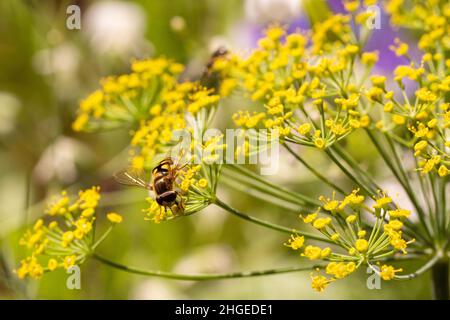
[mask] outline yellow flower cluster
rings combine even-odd
[[[185,69],[182,65],[164,58],[157,59],[137,60],[132,62],[130,74],[106,78],[101,81],[101,89],[94,92],[81,102],[76,119],[73,124],[73,130],[78,131],[86,131],[99,130],[130,125],[138,125],[132,131],[131,147],[131,167],[138,170],[151,168],[154,156],[167,148],[172,142],[173,133],[186,127],[185,114],[197,115],[201,110],[210,109],[218,104],[220,96],[213,93],[213,89],[206,89],[197,82],[179,82],[179,74]]]
[[[62,268],[67,269],[76,264],[81,264],[91,252],[93,237],[93,223],[95,219],[95,212],[100,198],[99,187],[93,187],[86,190],[80,191],[77,199],[72,200],[65,191],[61,193],[60,197],[48,205],[46,212],[46,217],[37,220],[33,227],[27,231],[20,240],[19,243],[31,251],[30,255],[22,261],[20,266],[16,271],[18,277],[22,279],[28,276],[32,278],[39,278],[47,271],[52,271],[58,268]],[[109,213],[107,216],[112,223],[121,223],[122,217],[116,213]]]
[[[450,141],[448,137],[450,125],[450,104],[444,100],[450,89],[450,75],[442,75],[442,79],[435,72],[423,67],[416,69],[410,66],[400,66],[394,71],[398,80],[399,87],[403,94],[403,100],[395,98],[393,91],[387,91],[384,87],[376,86],[371,89],[377,88],[380,92],[379,96],[374,102],[380,105],[381,119],[375,126],[388,134],[405,146],[414,150],[414,154],[418,160],[419,170],[424,174],[431,172],[438,173],[442,178],[449,173],[450,157],[448,149],[450,145]],[[410,99],[406,94],[402,80],[406,78],[415,82],[420,86],[415,92],[415,99]]]
[[[448,41],[449,27],[448,20],[450,17],[450,5],[447,1],[437,0],[428,0],[424,1],[418,0],[385,0],[385,9],[390,16],[392,23],[397,26],[413,28],[422,33],[419,42],[419,48],[424,49],[437,46],[439,41],[445,40]]]
[[[160,94],[172,89],[177,82],[178,75],[183,71],[184,67],[180,64],[164,58],[141,60],[132,61],[131,69],[131,73],[117,76],[111,76],[101,80],[101,88],[92,93],[80,103],[77,117],[73,124],[73,129],[76,131],[86,130],[87,131],[120,126],[124,122],[132,122],[138,119],[145,119],[150,107],[158,100]]]
[[[393,90],[387,90],[383,82],[373,83],[373,87],[368,90],[374,93],[374,104],[380,105],[380,119],[376,124],[377,128],[387,133],[404,146],[414,150],[414,154],[417,159],[418,167],[422,174],[436,173],[441,177],[447,176],[450,171],[449,137],[450,119],[450,105],[448,101],[448,96],[450,88],[450,60],[446,54],[450,48],[450,4],[445,1],[387,0],[386,8],[394,25],[413,28],[420,36],[418,46],[423,54],[420,62],[415,61],[410,57],[408,45],[397,39],[391,49],[399,56],[404,56],[410,64],[398,66],[394,71],[394,79],[402,97],[396,97]],[[416,89],[413,97],[409,97],[406,91],[406,85]]]
[[[258,48],[247,58],[243,59],[236,58],[230,59],[228,69],[233,78],[237,80],[237,87],[247,95],[249,99],[257,103],[258,110],[250,111],[239,111],[233,115],[233,122],[244,129],[258,128],[277,129],[281,137],[290,142],[323,149],[342,139],[356,129],[369,127],[370,121],[367,109],[363,107],[363,99],[373,99],[377,95],[374,91],[368,98],[363,89],[363,84],[378,58],[377,52],[362,52],[364,39],[357,39],[350,26],[355,19],[361,30],[367,30],[361,15],[350,9],[351,13],[347,15],[334,15],[322,22],[315,25],[311,35],[300,31],[288,35],[280,26],[269,27],[265,32],[265,37],[260,39]],[[354,70],[360,66],[366,71],[364,76],[357,76]]]
[[[415,240],[404,240],[402,229],[404,225],[402,221],[411,214],[408,210],[397,208],[393,205],[392,199],[381,192],[374,198],[374,202],[370,208],[366,201],[365,197],[359,194],[359,190],[355,190],[341,200],[336,200],[333,193],[332,199],[322,196],[318,199],[323,203],[316,211],[305,216],[301,216],[303,222],[310,225],[324,236],[336,249],[311,245],[305,245],[305,236],[296,234],[291,237],[285,245],[301,252],[300,256],[313,260],[320,260],[329,261],[324,271],[328,277],[319,273],[312,275],[312,287],[318,291],[323,291],[328,284],[336,280],[345,278],[352,273],[362,265],[383,260],[399,251],[406,254],[406,247]],[[394,278],[395,272],[400,271],[384,265],[381,271],[383,280],[389,280]],[[376,218],[374,225],[369,227],[364,221],[364,214],[368,214]]]

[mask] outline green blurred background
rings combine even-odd
[[[183,273],[239,271],[296,265],[303,262],[298,255],[283,246],[286,236],[240,221],[215,207],[210,207],[199,214],[157,225],[144,221],[141,211],[145,206],[145,191],[121,189],[111,180],[111,175],[126,164],[129,137],[127,131],[114,131],[98,134],[75,134],[70,126],[80,99],[96,88],[100,77],[128,71],[130,58],[163,55],[187,64],[187,77],[198,76],[212,51],[221,45],[245,52],[253,47],[264,25],[276,21],[296,25],[309,25],[307,6],[315,18],[327,2],[314,1],[315,5],[301,6],[300,0],[254,0],[88,1],[35,1],[1,0],[0,5],[0,299],[34,298],[43,299],[269,299],[405,299],[430,298],[427,277],[407,282],[382,283],[382,290],[368,290],[365,283],[368,276],[363,269],[344,281],[338,281],[321,294],[312,291],[308,272],[265,277],[205,282],[182,282],[127,274],[90,260],[82,266],[81,290],[66,289],[66,273],[62,270],[47,274],[40,280],[19,281],[12,272],[26,252],[18,246],[18,239],[26,227],[42,214],[47,198],[65,188],[72,192],[93,185],[101,185],[104,193],[102,211],[113,209],[123,214],[125,219],[98,249],[101,254],[124,264]],[[288,226],[299,227],[297,213],[288,212],[228,189],[224,185],[220,192],[231,204],[251,214]],[[314,195],[330,192],[315,181],[314,177],[287,155],[282,154],[284,170],[270,178],[296,191]],[[374,150],[359,147],[364,145],[364,138],[356,136],[350,139],[356,157],[370,170],[378,170],[373,156]],[[82,9],[81,30],[67,30],[66,25],[66,7],[75,3]],[[220,125],[228,127],[232,112],[243,104],[235,97],[226,104]],[[306,157],[313,157],[323,172],[339,180],[337,170],[312,152]],[[106,225],[100,215],[98,228],[104,229]]]

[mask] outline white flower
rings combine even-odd
[[[50,49],[44,49],[37,52],[33,57],[33,66],[36,71],[43,75],[55,75],[60,78],[72,78],[78,69],[80,60],[80,54],[78,50],[74,45],[67,42],[68,43],[63,43]]]
[[[86,33],[94,50],[102,54],[109,53],[117,54],[123,56],[137,54],[139,50],[143,45],[145,41],[144,35],[146,24],[146,20],[144,12],[138,5],[127,2],[111,1],[103,1],[91,5],[86,12],[84,26],[82,22],[82,28],[86,27]]]
[[[56,178],[60,181],[67,183],[73,182],[77,177],[76,163],[87,158],[92,157],[92,154],[86,147],[76,140],[64,136],[58,138],[55,142],[46,148],[33,171],[33,178],[40,182],[40,183],[47,184],[51,179]]]
[[[301,0],[246,0],[245,5],[245,14],[248,20],[254,23],[286,22],[289,22],[300,15],[300,4]]]

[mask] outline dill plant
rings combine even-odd
[[[377,1],[344,1],[347,13],[333,15],[313,25],[312,30],[289,33],[279,25],[269,27],[253,52],[245,59],[232,52],[215,60],[211,68],[221,81],[217,89],[204,88],[199,81],[180,81],[183,65],[165,58],[132,61],[131,73],[102,79],[100,88],[81,102],[73,127],[75,131],[97,132],[122,127],[132,128],[130,139],[130,166],[137,170],[151,170],[158,158],[176,145],[175,132],[182,129],[202,136],[226,98],[231,94],[247,99],[256,109],[242,109],[232,116],[234,124],[245,131],[251,129],[268,129],[269,136],[276,131],[282,146],[320,181],[333,190],[332,194],[310,197],[273,183],[243,166],[217,162],[218,154],[228,147],[220,139],[214,138],[202,143],[195,141],[188,147],[195,155],[188,160],[177,181],[186,205],[184,212],[163,211],[151,197],[143,218],[157,223],[198,212],[210,205],[215,205],[246,221],[289,236],[284,245],[299,253],[300,261],[297,267],[219,274],[182,274],[137,268],[112,261],[95,253],[96,246],[108,235],[109,231],[95,241],[93,234],[96,202],[100,196],[97,187],[81,192],[78,201],[70,202],[66,192],[46,213],[63,219],[66,229],[60,230],[57,223],[39,220],[20,242],[33,251],[16,271],[19,277],[40,278],[44,272],[81,263],[89,256],[112,267],[134,273],[184,280],[205,280],[256,276],[310,270],[313,290],[322,291],[333,282],[346,278],[363,266],[372,268],[384,281],[413,279],[430,270],[435,299],[449,299],[450,211],[448,201],[450,107],[449,102],[450,68],[450,4],[445,1],[388,0],[383,3],[393,25],[414,29],[419,35],[417,46],[421,53],[420,60],[411,59],[409,45],[398,39],[390,46],[396,55],[406,57],[407,64],[397,66],[392,75],[378,75],[372,70],[379,58],[378,51],[366,52],[365,47],[373,31],[366,24],[373,14],[365,9]],[[232,207],[217,196],[217,189],[222,183],[298,212],[302,226],[299,230],[257,218]],[[349,152],[346,140],[352,134],[366,135],[411,202],[413,212],[398,205],[390,193],[379,186],[376,177],[367,172]],[[295,150],[297,145],[318,150],[338,168],[354,187],[349,190],[333,181]],[[401,265],[404,260],[422,260],[422,266],[416,270],[408,270]],[[122,221],[122,216],[111,212],[107,217],[113,225]],[[403,158],[414,158],[415,168],[406,167]],[[252,152],[247,144],[237,151],[247,156]],[[53,256],[44,263],[41,257],[45,254]],[[82,200],[91,192],[90,201]]]

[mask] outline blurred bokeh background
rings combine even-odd
[[[408,282],[382,283],[382,290],[368,290],[365,284],[368,275],[362,270],[345,281],[339,281],[322,294],[311,291],[308,272],[266,277],[206,282],[183,282],[138,276],[115,270],[90,260],[82,268],[81,290],[68,290],[65,285],[67,275],[61,270],[46,275],[39,281],[19,281],[12,272],[24,254],[17,242],[25,227],[42,214],[47,198],[63,189],[73,191],[93,185],[102,185],[104,210],[113,209],[123,214],[125,220],[99,248],[99,252],[115,261],[142,267],[186,273],[239,271],[295,265],[303,261],[282,244],[287,237],[238,220],[215,207],[210,207],[198,214],[158,225],[143,221],[141,210],[145,207],[145,191],[119,188],[111,179],[111,174],[126,163],[128,132],[114,131],[98,134],[73,133],[70,126],[80,99],[96,88],[101,77],[128,71],[130,59],[163,55],[187,64],[187,77],[198,76],[212,51],[222,46],[244,53],[253,48],[266,25],[277,21],[292,29],[306,28],[330,12],[342,12],[341,1],[311,0],[198,0],[74,1],[51,0],[45,1],[1,0],[0,5],[0,299],[32,298],[47,299],[174,299],[182,298],[215,299],[351,299],[430,298],[427,277]],[[244,211],[292,227],[299,227],[297,215],[284,212],[278,208],[230,190],[223,186],[220,191],[224,198]],[[328,191],[304,168],[286,154],[279,174],[270,178],[296,191],[316,196]],[[375,40],[368,44],[370,50],[380,50],[379,72],[389,72],[399,61],[387,49],[399,31],[390,29],[387,17],[382,15],[382,29],[374,33]],[[365,144],[362,136],[349,139],[354,155],[369,170],[379,170],[374,150],[359,147]],[[73,3],[81,8],[81,30],[66,29],[67,7]],[[323,172],[338,180],[337,169],[313,154],[315,161]],[[226,126],[231,113],[239,107],[239,100],[228,103],[220,126]],[[393,180],[386,174],[380,183],[387,185]],[[101,216],[98,228],[105,228]]]

